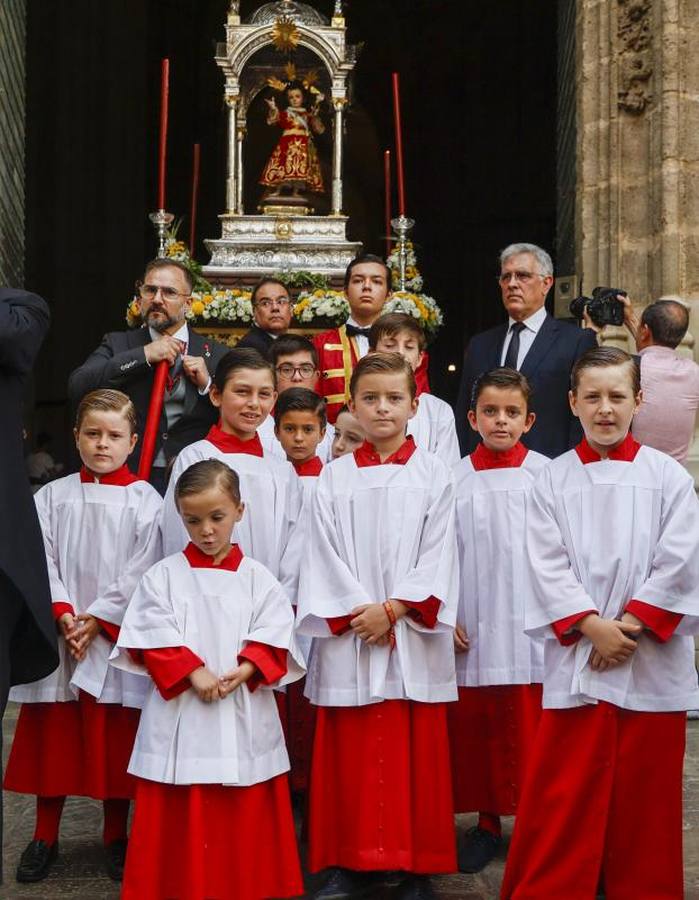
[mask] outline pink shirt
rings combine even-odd
[[[699,406],[699,367],[693,360],[679,356],[674,349],[661,346],[650,346],[640,351],[641,363],[641,382],[643,393],[643,402],[633,421],[632,429],[634,437],[644,444],[669,454],[681,463],[685,462],[694,433],[696,413]]]

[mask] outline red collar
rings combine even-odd
[[[127,486],[138,481],[143,480],[129,470],[127,465],[125,464],[113,472],[102,475],[96,475],[83,465],[80,470],[80,479],[81,483],[96,483],[108,485],[123,486]]]
[[[301,463],[292,462],[292,463],[297,474],[302,477],[311,476],[318,476],[323,468],[323,464],[321,460],[318,456],[315,456],[311,459]]]
[[[214,424],[211,428],[206,436],[207,440],[224,453],[233,454],[247,454],[262,457],[264,456],[263,448],[257,431],[252,439],[244,441],[234,435],[224,432],[219,424]]]
[[[184,554],[192,568],[215,568],[235,572],[238,568],[243,558],[243,554],[238,545],[239,544],[233,544],[229,553],[217,566],[213,563],[213,557],[206,554],[190,542],[184,550]]]
[[[487,447],[481,442],[470,456],[471,463],[476,471],[501,468],[520,467],[527,455],[528,450],[521,442],[517,442],[510,450],[504,451],[494,451]]]
[[[620,461],[632,462],[642,445],[636,441],[629,431],[623,441],[614,449],[608,452],[608,459]],[[582,463],[586,464],[599,461],[603,458],[589,444],[584,437],[583,440],[577,445],[575,449]]]
[[[399,449],[382,462],[373,444],[365,440],[361,447],[355,450],[353,454],[355,459],[356,465],[360,468],[362,467],[393,464],[400,465],[405,465],[409,460],[415,451],[416,447],[413,437],[409,435]]]

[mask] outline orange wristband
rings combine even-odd
[[[389,600],[383,601],[383,607],[387,615],[391,628],[395,626],[397,622],[397,618],[393,609],[392,605]]]

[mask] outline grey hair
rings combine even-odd
[[[534,256],[541,270],[540,274],[546,276],[554,276],[553,264],[550,255],[544,250],[538,246],[530,243],[512,243],[500,252],[500,263],[501,267],[510,257],[520,254],[526,253]]]

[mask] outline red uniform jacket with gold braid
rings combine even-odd
[[[320,378],[317,391],[326,399],[328,421],[334,425],[340,408],[349,400],[349,384],[353,369],[360,357],[356,340],[347,336],[344,325],[319,334],[313,337],[313,342],[318,353]]]

